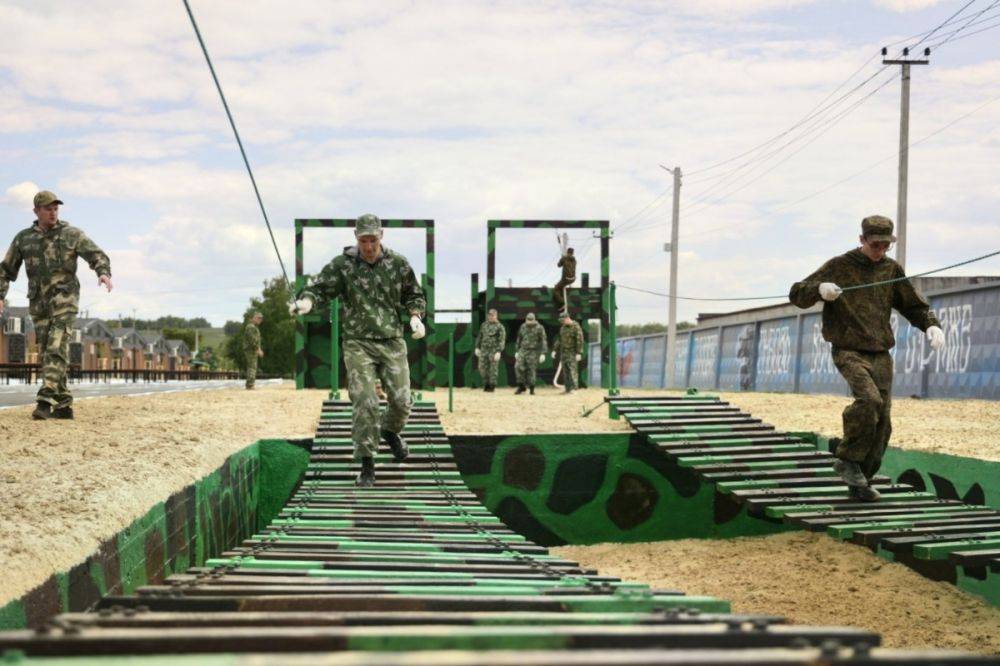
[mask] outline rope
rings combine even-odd
[[[1000,249],[992,252],[970,259],[910,276],[906,276],[859,285],[841,287],[842,292],[850,291],[895,283],[929,275],[983,260],[1000,254]],[[698,301],[742,301],[784,299],[788,298],[787,294],[776,295],[720,298],[716,297],[692,297],[678,295],[674,297],[681,300]],[[617,287],[632,291],[640,292],[667,298],[671,297],[670,294],[648,290],[616,283]]]
[[[240,136],[205,44],[188,1],[182,0],[189,17],[219,95],[227,117],[232,129],[248,174],[258,203],[270,236],[286,285],[290,288],[290,282],[273,233],[264,204]]]

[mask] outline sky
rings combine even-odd
[[[879,49],[892,44],[892,55],[959,11],[953,20],[918,46],[932,45],[931,65],[912,67],[909,173],[907,272],[922,272],[1000,249],[1000,2],[916,0],[489,1],[281,2],[277,0],[190,0],[251,161],[287,269],[294,272],[294,218],[351,218],[369,211],[385,218],[435,219],[438,308],[467,308],[471,272],[485,277],[487,219],[607,219],[612,224],[611,271],[619,286],[620,322],[666,321],[667,299],[627,288],[667,292],[671,176],[659,166],[682,167],[678,295],[723,298],[781,295],[826,259],[855,247],[862,217],[877,213],[896,218],[900,98],[899,67],[882,68]],[[65,202],[60,217],[85,230],[111,257],[116,290],[106,295],[81,261],[81,308],[96,317],[204,316],[216,325],[239,318],[263,282],[281,271],[226,117],[181,1],[1,1],[0,6],[0,246],[32,222],[31,198],[38,189],[53,189]],[[498,237],[498,280],[518,285],[555,284],[559,251],[552,231],[506,231]],[[348,230],[308,230],[305,271],[315,272],[353,239]],[[409,256],[418,274],[424,267],[422,231],[388,231],[383,242]],[[599,248],[585,231],[570,233],[583,271],[599,281]],[[677,307],[680,319],[774,302],[683,302]],[[952,275],[1000,273],[1000,259],[996,258],[947,272]],[[24,275],[11,287],[8,304],[26,305]]]

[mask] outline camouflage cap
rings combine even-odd
[[[381,234],[382,230],[381,220],[375,214],[365,214],[356,219],[355,226],[355,234],[356,238],[373,235],[377,236]]]
[[[55,203],[63,206],[63,202],[51,191],[44,190],[39,192],[34,197],[33,202],[34,208],[39,208]]]
[[[895,235],[893,235],[893,223],[891,219],[880,215],[874,215],[862,219],[862,234],[869,242],[888,242],[893,243],[897,240]]]
[[[529,312],[526,316],[526,321],[531,322],[537,321],[536,320],[536,316],[533,312]]]
[[[255,310],[250,313],[250,319],[252,319],[259,316],[259,317],[263,317],[262,313],[258,310]]]

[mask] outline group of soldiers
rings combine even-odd
[[[891,432],[890,412],[893,365],[889,351],[896,342],[889,318],[893,308],[926,334],[932,349],[941,350],[947,339],[926,299],[912,286],[899,264],[885,255],[895,239],[892,221],[880,215],[863,219],[860,247],[830,260],[810,276],[792,286],[788,297],[793,304],[806,309],[823,300],[823,337],[832,344],[833,362],[848,384],[855,399],[843,412],[844,438],[835,441],[836,471],[848,486],[851,497],[865,502],[880,499],[870,482],[880,467]],[[355,455],[361,462],[358,486],[374,485],[374,458],[383,439],[398,462],[407,459],[408,447],[400,436],[411,409],[409,366],[399,311],[405,308],[414,339],[424,337],[425,298],[407,258],[382,246],[382,222],[374,215],[362,215],[355,223],[356,244],[333,259],[305,289],[297,293],[290,310],[294,315],[308,314],[318,301],[328,302],[339,297],[344,307],[344,356],[353,411],[353,439]],[[32,417],[38,419],[73,419],[72,398],[67,386],[70,334],[79,306],[78,257],[85,260],[109,293],[112,288],[110,259],[84,232],[59,219],[60,198],[48,190],[34,196],[35,222],[15,236],[0,265],[0,314],[11,282],[16,279],[23,263],[28,277],[29,308],[42,356],[43,380]],[[563,366],[567,393],[576,389],[584,341],[582,329],[567,313],[564,289],[575,280],[576,260],[562,237],[561,278],[554,295],[562,305],[562,323],[551,350],[553,359]],[[518,331],[515,356],[517,394],[534,391],[538,363],[546,359],[546,332],[532,312]],[[494,309],[478,333],[475,350],[486,391],[495,391],[498,364],[506,342],[506,332]],[[259,312],[254,312],[244,332],[248,390],[254,386],[257,361],[262,356]],[[381,397],[388,402],[384,417],[378,412]]]
[[[515,372],[517,387],[515,394],[521,394],[527,391],[533,395],[535,391],[538,365],[544,362],[548,348],[545,330],[534,313],[528,313],[524,322],[518,330],[515,347]],[[489,309],[486,322],[481,325],[476,341],[474,353],[478,360],[478,369],[484,383],[484,392],[495,392],[499,362],[506,344],[506,330],[500,321],[496,309]],[[561,325],[554,341],[551,353],[554,362],[563,369],[564,393],[574,393],[579,383],[578,365],[584,352],[584,338],[581,326],[565,313],[561,316]]]

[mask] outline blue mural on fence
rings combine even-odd
[[[829,344],[822,338],[820,313],[806,312],[799,315],[757,320],[745,324],[694,329],[677,335],[675,386],[725,390],[791,391],[847,395],[847,386],[832,363]],[[903,396],[914,395],[923,397],[1000,399],[1000,284],[990,284],[927,294],[946,334],[946,347],[938,353],[930,348],[925,335],[895,311],[890,319],[897,343],[892,352],[895,364],[894,395]],[[666,335],[619,339],[619,386],[664,387],[666,377],[665,359]],[[590,365],[592,386],[599,382],[599,366]],[[596,343],[591,351],[591,358],[600,357]]]

